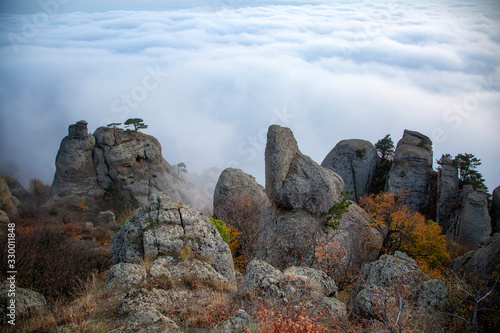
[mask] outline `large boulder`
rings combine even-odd
[[[0,285],[0,315],[3,318],[8,320],[20,316],[29,316],[39,312],[44,312],[48,310],[47,303],[45,297],[39,293],[31,290],[17,287],[9,282],[5,282]],[[12,314],[12,310],[7,307],[10,306],[11,300],[15,300],[15,307],[13,311],[15,315],[14,317],[8,315]],[[15,297],[11,298],[9,295],[13,289],[15,292]]]
[[[168,164],[162,156],[161,146],[157,139],[151,136],[140,132],[123,130],[116,128],[101,127],[96,130],[93,135],[88,133],[87,122],[81,121],[69,127],[69,133],[62,141],[56,159],[56,170],[52,187],[52,193],[58,195],[52,204],[62,201],[61,206],[66,202],[70,202],[75,195],[80,200],[91,202],[94,197],[102,196],[110,183],[114,184],[130,202],[136,201],[141,205],[147,204],[149,194],[157,192],[164,192],[171,196],[173,200],[178,200],[204,208],[210,204],[202,200],[203,195],[190,183],[180,176],[175,168]]]
[[[496,230],[500,230],[500,186],[499,186],[493,190],[491,201],[492,199],[492,205],[490,210],[490,214],[492,221],[492,227],[498,229]]]
[[[451,261],[449,267],[455,272],[460,274],[466,272],[477,278],[487,281],[492,278],[494,272],[500,267],[500,233],[495,233],[494,235],[486,240],[483,245],[474,251],[471,251],[460,257]]]
[[[362,196],[370,190],[373,176],[380,161],[376,147],[370,141],[356,139],[342,140],[330,151],[320,165],[335,172],[343,178],[345,190],[351,190],[355,193],[348,198],[357,202]]]
[[[127,263],[119,263],[112,266],[109,271],[109,276],[104,289],[109,290],[113,288],[130,288],[135,285],[145,282],[147,273],[146,269],[143,265]]]
[[[491,219],[488,210],[488,202],[486,193],[479,191],[475,191],[467,195],[467,196],[456,227],[456,230],[458,234],[455,240],[459,243],[473,247],[477,247],[489,237],[491,233]]]
[[[254,205],[258,205],[265,209],[267,207],[271,206],[271,203],[266,194],[264,187],[257,183],[254,177],[248,174],[244,173],[241,169],[227,168],[221,174],[216,185],[214,195],[213,209],[216,216],[225,215],[226,211],[231,209],[231,205],[234,199]]]
[[[402,252],[396,251],[394,255],[383,255],[376,261],[365,264],[361,267],[360,275],[356,284],[351,291],[349,299],[349,305],[357,315],[368,316],[376,314],[379,309],[377,309],[378,304],[390,298],[394,292],[394,288],[400,286],[411,289],[418,287],[424,281],[429,280],[429,277],[422,272],[415,261]]]
[[[433,158],[432,143],[428,137],[418,132],[405,130],[402,139],[398,142],[394,157],[394,163],[389,173],[389,178],[386,187],[386,191],[396,193],[407,190],[411,192],[407,202],[414,210],[420,210],[428,194],[428,171],[432,169]]]
[[[356,204],[352,203],[340,219],[338,228],[327,227],[324,219],[318,218],[303,210],[293,211],[283,211],[278,214],[274,222],[270,224],[268,228],[264,229],[259,238],[256,257],[266,261],[276,267],[283,269],[291,264],[312,265],[316,260],[316,252],[319,246],[327,248],[331,245],[335,247],[339,253],[342,252],[343,259],[337,266],[336,270],[341,271],[348,265],[355,267],[365,262],[374,260],[379,252],[375,250],[380,244],[380,237],[377,237],[376,231],[370,226],[370,219],[366,212]]]
[[[2,174],[0,174],[0,210],[4,211],[8,215],[9,219],[17,219],[21,212],[21,203],[17,198],[12,195],[6,182]]]
[[[446,231],[450,228],[453,223],[453,219],[456,207],[458,203],[459,191],[459,185],[458,170],[457,166],[452,159],[447,158],[443,158],[440,163],[440,167],[438,173],[438,187],[437,192],[438,197],[437,202],[437,212],[436,212],[438,224]]]
[[[139,210],[123,224],[112,240],[114,263],[122,262],[138,264],[145,260],[152,261],[161,257],[170,257],[183,260],[197,260],[202,271],[209,273],[203,266],[207,263],[216,272],[226,279],[230,287],[235,285],[235,272],[231,253],[228,246],[222,239],[217,230],[210,220],[195,209],[180,203],[175,203],[166,195],[157,193],[150,196],[149,205]],[[189,265],[185,275],[190,275],[194,269]]]
[[[265,157],[266,191],[270,199],[279,206],[286,209],[302,209],[314,214],[321,214],[327,212],[332,205],[338,201],[344,186],[342,178],[336,173],[317,164],[309,157],[301,153],[291,130],[277,125],[271,125],[268,130]]]
[[[331,317],[335,317],[346,318],[347,313],[345,305],[334,297],[336,294],[337,288],[334,280],[322,271],[307,267],[299,267],[291,266],[282,272],[264,261],[256,260],[252,260],[249,264],[245,275],[242,280],[242,292],[246,293],[250,292],[263,302],[286,304],[293,306],[305,306],[313,304],[321,312],[325,313]]]

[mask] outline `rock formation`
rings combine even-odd
[[[432,169],[433,158],[432,143],[428,137],[420,133],[413,131],[405,130],[402,139],[398,142],[394,157],[394,163],[390,171],[388,181],[386,187],[386,191],[397,193],[402,190],[410,190],[410,196],[407,203],[415,210],[419,210],[424,202],[428,193],[428,176],[427,172]]]
[[[274,302],[287,303],[292,300],[295,302],[300,300],[300,304],[306,306],[308,302],[316,305],[320,304],[320,311],[327,313],[330,317],[346,318],[347,313],[345,305],[335,298],[337,288],[333,279],[329,277],[322,271],[306,267],[299,267],[291,266],[282,272],[265,262],[258,260],[253,260],[248,265],[246,274],[242,280],[242,292],[250,292],[260,299],[265,302]]]
[[[458,243],[475,247],[479,245],[489,237],[491,233],[491,219],[489,215],[487,198],[486,193],[479,191],[474,191],[466,196],[465,202],[456,227],[457,238],[455,239]]]
[[[458,203],[459,187],[458,169],[455,163],[450,158],[445,158],[441,160],[439,172],[438,173],[437,205],[437,221],[444,231],[447,231],[453,223],[454,211]]]
[[[498,187],[494,189],[491,200],[492,200],[492,205],[490,210],[490,214],[492,221],[492,228],[499,230],[500,230],[500,186],[498,186]]]
[[[327,212],[332,205],[338,201],[344,186],[342,178],[336,173],[317,164],[309,157],[301,153],[291,130],[277,125],[271,125],[268,130],[265,157],[266,191],[269,198],[279,206],[288,209],[303,209],[313,214],[319,214]]]
[[[254,177],[245,173],[241,169],[227,168],[221,174],[217,183],[214,194],[214,200],[213,204],[214,210],[214,215],[218,216],[223,214],[222,210],[231,209],[227,206],[235,199],[244,200],[249,200],[249,203],[255,205],[259,205],[263,208],[271,206],[270,202],[263,187],[257,183]]]
[[[178,200],[201,207],[205,206],[201,201],[202,196],[198,192],[193,185],[182,179],[176,172],[162,157],[160,143],[154,137],[138,132],[102,127],[98,128],[93,135],[89,134],[87,128],[87,122],[82,121],[70,126],[68,136],[63,139],[56,159],[56,171],[52,185],[52,193],[61,198],[68,195],[80,198],[89,198],[101,196],[109,183],[113,183],[126,195],[137,200],[141,204],[146,204],[149,194],[156,192],[164,192],[170,195],[174,200]]]
[[[481,247],[473,251],[471,251],[460,257],[451,261],[449,267],[458,274],[465,272],[485,281],[490,280],[494,273],[498,268],[500,264],[500,233],[495,233],[493,236],[488,238]]]
[[[369,316],[377,312],[377,305],[392,296],[393,292],[393,288],[400,286],[412,289],[416,288],[424,281],[429,280],[429,277],[422,272],[415,261],[402,252],[396,251],[394,255],[383,255],[376,261],[362,265],[358,281],[350,293],[349,301],[349,305],[357,315],[364,316]]]
[[[373,176],[379,162],[379,158],[377,150],[373,144],[365,140],[354,139],[350,140],[341,140],[330,152],[320,165],[335,172],[343,178],[345,190],[353,190],[354,194],[348,198],[357,202],[362,196],[370,190]]]
[[[44,312],[48,310],[47,303],[45,297],[41,294],[32,290],[16,287],[15,300],[15,313],[16,317],[23,316],[29,316],[37,313],[38,312]],[[7,314],[10,312],[7,308],[11,298],[9,295],[10,286],[9,282],[0,283],[0,316],[4,319],[8,319]]]
[[[21,212],[21,204],[19,200],[12,195],[6,182],[2,174],[0,174],[0,211],[4,211],[10,219],[17,219]]]
[[[231,253],[228,246],[222,239],[215,227],[208,218],[192,208],[183,204],[174,203],[168,196],[161,194],[150,195],[149,206],[140,209],[123,224],[112,240],[114,262],[138,264],[145,260],[152,260],[164,257],[170,257],[164,268],[170,270],[170,274],[182,278],[182,275],[204,275],[216,276],[220,283],[230,288],[235,285],[235,273]],[[182,260],[188,260],[189,264],[183,265]],[[175,272],[182,269],[180,273]]]

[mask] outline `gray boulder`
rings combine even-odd
[[[405,130],[402,139],[398,142],[394,157],[394,163],[389,173],[389,178],[386,187],[386,191],[396,193],[406,190],[410,191],[410,195],[407,202],[414,210],[419,210],[426,199],[428,186],[428,170],[431,170],[433,161],[432,142],[428,137],[420,133],[413,131]]]
[[[146,268],[143,266],[138,264],[124,263],[119,263],[114,265],[110,268],[109,273],[108,279],[104,288],[105,291],[116,288],[130,288],[146,281]]]
[[[460,257],[451,261],[449,267],[458,274],[465,272],[475,277],[485,281],[489,280],[500,265],[500,233],[495,233],[494,235],[486,240],[483,245],[474,251],[471,251]]]
[[[18,218],[21,212],[21,204],[19,200],[11,194],[8,186],[2,174],[0,174],[0,210],[4,211],[8,215],[9,219],[13,220]]]
[[[357,202],[362,196],[370,190],[373,176],[380,161],[377,150],[373,144],[366,140],[352,139],[350,140],[341,140],[330,152],[320,165],[335,172],[343,178],[345,190],[351,190],[355,193],[348,198]]]
[[[420,309],[424,309],[433,307],[440,308],[445,304],[447,295],[447,288],[445,282],[440,280],[435,279],[433,280],[425,281],[413,290],[413,294],[415,298],[416,304]]]
[[[376,261],[362,265],[360,276],[356,284],[351,291],[349,299],[349,305],[356,314],[363,316],[370,316],[378,311],[376,304],[381,300],[388,299],[392,293],[394,287],[401,286],[405,286],[414,289],[421,283],[430,278],[422,272],[415,261],[402,252],[396,251],[394,255],[383,255]]]
[[[500,230],[500,186],[497,186],[499,187],[495,188],[492,194],[491,201],[492,199],[492,205],[490,211],[490,215],[492,219],[492,227],[498,229],[496,230]]]
[[[221,174],[215,187],[213,207],[215,216],[225,215],[226,211],[231,209],[231,203],[235,198],[248,199],[252,205],[258,205],[265,209],[271,206],[271,203],[266,194],[264,187],[258,184],[253,176],[246,174],[241,169],[227,168]]]
[[[245,310],[239,309],[232,317],[225,321],[222,325],[222,333],[241,333],[251,331],[251,326],[257,326],[257,324],[252,322],[251,318]]]
[[[479,191],[475,191],[467,195],[464,206],[460,215],[456,229],[458,233],[456,240],[458,243],[475,247],[479,246],[483,242],[490,236],[492,230],[491,227],[491,219],[489,215],[487,197],[486,193]]]
[[[456,206],[458,204],[459,186],[458,169],[453,160],[446,158],[441,160],[440,168],[438,172],[438,195],[436,211],[438,225],[439,224],[446,232],[452,225]]]
[[[266,191],[269,198],[279,206],[288,209],[302,209],[314,214],[326,213],[332,205],[338,201],[344,186],[342,179],[338,174],[317,164],[309,157],[301,153],[291,130],[277,125],[271,125],[268,130],[265,157]]]
[[[95,227],[96,226],[109,226],[111,227],[116,225],[116,220],[115,216],[113,212],[108,210],[109,211],[105,211],[99,212],[99,213],[94,220]]]
[[[16,317],[23,316],[29,316],[37,312],[43,312],[47,311],[47,303],[45,297],[39,293],[31,290],[12,286],[7,282],[0,284],[0,316],[5,319],[12,318],[7,315],[11,313],[11,311],[8,307],[12,298],[8,296],[11,288],[15,288],[15,313]]]
[[[196,210],[183,204],[174,202],[166,195],[157,193],[150,196],[150,205],[140,209],[123,224],[112,240],[113,253],[115,263],[124,262],[137,264],[146,259],[153,260],[162,257],[173,257],[179,259],[199,259],[209,264],[215,271],[226,279],[233,286],[235,282],[234,266],[231,253],[228,246],[222,239],[215,227],[209,219]]]

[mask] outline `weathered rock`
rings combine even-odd
[[[251,318],[245,310],[239,309],[232,317],[225,321],[222,325],[222,333],[241,333],[251,331],[252,323],[255,327],[257,325],[251,322]]]
[[[162,257],[170,257],[186,259],[198,258],[210,263],[212,268],[232,285],[235,283],[234,266],[231,253],[228,246],[222,239],[215,227],[209,219],[194,209],[183,204],[174,203],[167,195],[157,193],[150,196],[150,206],[137,210],[135,214],[127,220],[113,238],[112,242],[114,259],[115,263],[121,262],[138,263],[145,259],[152,259]],[[169,267],[170,273],[175,274]]]
[[[426,308],[435,307],[439,308],[444,305],[447,295],[447,288],[445,282],[440,280],[435,279],[433,280],[425,281],[413,290],[417,306],[422,309]]]
[[[21,212],[21,203],[17,198],[12,195],[6,182],[2,174],[0,174],[0,210],[3,210],[7,214],[10,219],[17,219]]]
[[[16,317],[21,316],[28,316],[38,312],[43,312],[47,311],[47,303],[44,296],[37,292],[27,289],[12,286],[15,288],[15,313]],[[8,315],[11,311],[6,307],[10,304],[11,297],[9,297],[9,291],[11,290],[11,283],[5,282],[0,285],[0,316],[5,319],[9,319]]]
[[[474,251],[471,251],[460,257],[451,261],[449,267],[458,274],[465,272],[475,277],[486,281],[490,279],[492,275],[499,266],[500,264],[500,233],[495,233],[492,237],[488,238],[482,246]]]
[[[146,268],[143,266],[138,264],[124,263],[119,263],[112,266],[109,271],[109,276],[104,289],[107,291],[113,288],[129,288],[139,284],[146,281]]]
[[[478,246],[490,236],[491,232],[491,219],[489,215],[487,199],[486,193],[479,191],[474,191],[467,196],[465,202],[462,212],[461,212],[457,226],[458,235],[455,241],[461,244],[473,246]]]
[[[346,318],[346,306],[341,302],[330,296],[334,296],[337,288],[334,280],[321,271],[306,267],[290,267],[283,272],[263,261],[257,260],[252,260],[248,266],[246,274],[242,280],[242,292],[250,292],[263,301],[268,302],[280,302],[281,304],[297,302],[303,306],[314,305],[319,312],[326,313],[333,317],[337,317]]]
[[[104,191],[110,183],[114,183],[130,202],[136,200],[141,204],[146,204],[150,194],[156,192],[164,192],[170,195],[174,200],[178,200],[201,207],[206,207],[209,203],[200,202],[201,196],[196,188],[177,174],[176,170],[165,161],[162,156],[160,143],[154,137],[138,132],[102,127],[98,128],[93,135],[88,133],[86,121],[81,121],[69,127],[69,135],[62,140],[56,160],[56,171],[52,187],[52,193],[57,194],[57,199],[51,204],[55,205],[68,194],[78,194],[81,200],[103,195]]]
[[[492,227],[498,229],[496,230],[500,230],[500,186],[499,186],[493,190],[491,201],[492,199],[492,205],[490,210],[490,214],[492,221]]]
[[[0,210],[0,226],[3,228],[0,230],[0,234],[1,233],[5,232],[6,228],[6,226],[10,221],[9,216],[2,210]]]
[[[453,223],[454,209],[457,203],[459,192],[459,186],[458,169],[453,160],[446,158],[441,160],[440,168],[438,172],[438,185],[437,218],[437,222],[445,231],[449,229]]]
[[[149,273],[153,278],[157,278],[164,277],[168,279],[172,279],[172,274],[171,274],[169,269],[170,261],[170,257],[160,257],[152,262],[150,268]]]
[[[413,288],[417,287],[420,283],[429,279],[418,267],[417,263],[412,259],[402,252],[396,251],[394,255],[383,255],[377,261],[365,264],[361,267],[360,276],[358,281],[350,293],[349,301],[349,305],[356,314],[364,316],[372,314],[378,299],[382,299],[389,296],[392,292],[391,288],[393,288],[399,285],[406,286]]]
[[[370,190],[373,176],[379,162],[379,158],[377,150],[373,144],[365,140],[354,139],[350,140],[341,140],[330,152],[320,165],[335,172],[343,178],[345,190],[351,190],[355,193],[348,198],[357,202],[362,196]]]
[[[263,187],[257,183],[254,177],[245,173],[241,169],[227,168],[221,174],[219,178],[215,189],[213,206],[214,208],[214,214],[217,216],[225,214],[224,210],[231,209],[230,205],[235,198],[239,198],[242,200],[249,200],[250,204],[254,205],[258,205],[264,208],[269,207],[271,203],[266,194],[264,187]]]
[[[171,319],[162,314],[164,307],[174,301],[170,292],[160,289],[154,289],[150,290],[142,289],[133,289],[128,292],[124,298],[120,301],[119,308],[119,314],[126,317],[125,323],[121,328],[111,331],[114,333],[137,332],[180,332],[179,326]]]
[[[268,131],[265,155],[266,191],[269,198],[278,205],[286,209],[303,209],[314,214],[326,213],[332,205],[338,201],[344,186],[342,179],[338,174],[317,164],[309,157],[301,153],[291,130],[277,125],[271,125]]]
[[[14,196],[22,202],[26,201],[25,200],[29,199],[30,195],[30,194],[22,185],[17,179],[12,177],[6,176],[4,174],[4,178],[7,183],[7,184],[12,195]]]
[[[94,225],[98,226],[113,226],[116,224],[116,220],[115,216],[113,212],[108,210],[109,211],[103,211],[99,213],[95,219]]]
[[[386,191],[396,193],[402,190],[407,190],[411,192],[407,202],[414,210],[419,210],[426,199],[428,186],[428,176],[427,171],[432,169],[433,158],[432,143],[428,137],[420,133],[413,131],[405,130],[402,139],[398,142],[394,157],[394,163],[389,173],[389,178],[386,187]]]
[[[275,221],[266,228],[259,238],[256,254],[256,258],[264,260],[276,267],[283,269],[292,263],[311,266],[315,261],[315,251],[320,244],[335,243],[339,250],[345,254],[344,259],[337,267],[341,272],[345,265],[357,266],[362,263],[374,260],[379,252],[373,249],[381,243],[374,229],[370,227],[370,219],[364,210],[354,203],[349,206],[348,211],[341,217],[338,229],[326,227],[323,219],[317,218],[304,211],[286,212],[280,212]]]

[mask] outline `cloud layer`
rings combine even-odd
[[[110,10],[88,1],[86,7],[76,0],[51,11],[18,9],[25,14],[2,14],[0,44],[0,107],[2,112],[0,169],[15,173],[24,182],[36,176],[50,183],[53,177],[55,156],[61,140],[66,134],[68,125],[82,119],[88,120],[91,131],[104,124],[123,121],[130,117],[142,117],[149,126],[145,132],[159,138],[165,158],[171,163],[185,162],[189,170],[200,172],[205,168],[234,166],[254,175],[263,184],[265,135],[268,126],[275,122],[293,129],[302,151],[318,162],[342,139],[359,138],[375,142],[389,132],[397,142],[405,128],[420,131],[432,138],[436,160],[443,153],[473,153],[483,161],[482,172],[491,190],[499,185],[500,143],[500,7],[494,2],[452,2],[435,4],[430,1],[387,3],[360,1],[344,4],[322,1],[307,5],[296,1],[278,1],[273,5],[264,5],[262,1],[245,2],[235,1],[190,2],[192,8],[166,10],[150,0],[144,12],[126,2],[123,8],[135,10]]]

